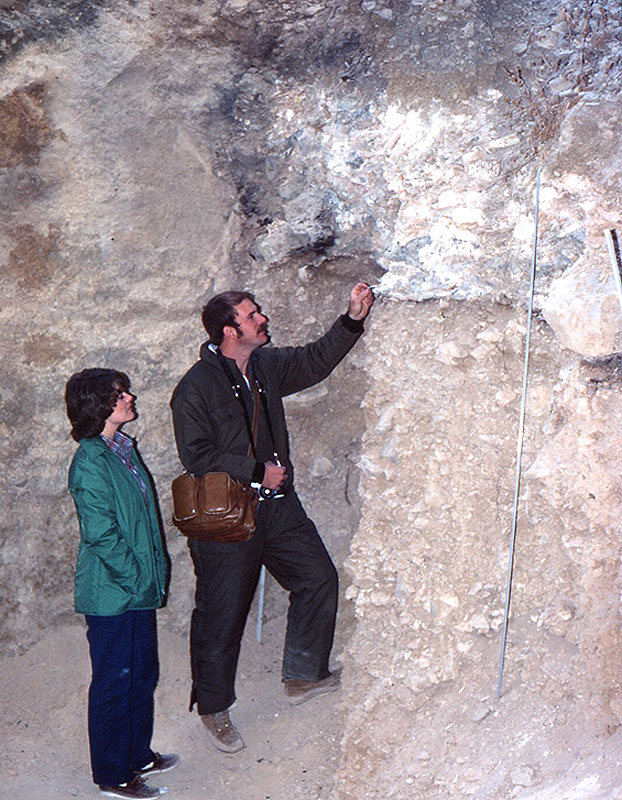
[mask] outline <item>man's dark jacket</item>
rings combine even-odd
[[[261,406],[257,454],[257,460],[249,453],[249,436],[242,409],[232,390],[230,382],[218,357],[206,341],[201,347],[200,358],[182,378],[173,393],[171,401],[176,442],[181,462],[186,470],[195,475],[222,471],[247,484],[263,480],[263,462],[274,461],[273,450]],[[261,347],[254,351],[249,362],[249,378],[258,378],[265,390],[275,438],[275,448],[292,482],[293,468],[289,458],[289,443],[282,398],[311,386],[326,378],[353,346],[363,331],[363,324],[343,314],[321,338],[304,346],[279,348]],[[253,411],[251,394],[233,360],[227,359],[235,380],[241,385],[250,417]]]

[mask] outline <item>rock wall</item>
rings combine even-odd
[[[622,402],[617,359],[597,365],[584,363],[558,345],[548,325],[539,321],[534,328],[522,485],[510,624],[501,698],[496,698],[509,550],[522,367],[523,319],[514,309],[496,303],[443,301],[425,305],[386,303],[375,316],[372,365],[388,361],[396,366],[388,382],[377,371],[363,402],[366,421],[361,470],[363,515],[347,564],[358,625],[347,649],[348,717],[343,746],[344,754],[335,798],[416,797],[531,797],[535,786],[554,786],[551,797],[609,798],[619,779],[613,748],[605,761],[605,742],[620,726],[619,648],[620,644],[619,471],[621,442],[615,421]],[[587,778],[570,776],[579,752],[592,754],[592,747],[602,759],[584,793],[565,795]]]
[[[195,358],[202,335],[198,312],[208,295],[235,285],[253,290],[270,313],[276,343],[304,342],[343,310],[349,285],[361,277],[377,285],[377,301],[365,340],[327,383],[287,402],[300,488],[342,570],[345,598],[339,631],[348,682],[342,765],[335,778],[334,799],[371,797],[545,797],[612,798],[617,773],[611,765],[621,713],[619,674],[619,436],[621,313],[602,230],[621,226],[620,88],[622,75],[621,12],[614,0],[530,3],[459,0],[267,3],[250,0],[5,2],[0,3],[0,232],[1,342],[6,361],[2,386],[2,475],[3,651],[15,652],[72,614],[71,586],[77,527],[64,482],[74,445],[68,437],[61,394],[68,375],[83,367],[107,363],[131,374],[141,416],[133,428],[160,490],[164,518],[171,514],[167,485],[178,469],[167,402],[174,383]],[[505,693],[494,697],[512,504],[526,313],[534,224],[535,174],[542,169],[533,352],[530,374],[517,556]],[[193,587],[184,545],[167,523],[174,579],[164,625],[185,631]],[[281,613],[284,597],[269,586],[268,614]]]

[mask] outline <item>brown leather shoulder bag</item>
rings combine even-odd
[[[185,536],[206,540],[225,542],[241,542],[252,538],[256,526],[255,517],[258,500],[258,494],[249,487],[234,479],[228,473],[217,472],[195,477],[187,472],[176,477],[172,483],[173,507],[173,523]]]
[[[222,542],[239,542],[249,540],[254,534],[258,495],[251,487],[244,484],[224,472],[215,472],[197,476],[184,472],[172,481],[173,512],[172,523],[186,536],[203,540]],[[218,349],[216,353],[231,384],[235,396],[241,404],[249,437],[249,454],[256,457],[255,444],[257,435],[259,402],[257,384],[253,389],[253,416],[252,427],[241,392],[241,387],[236,383],[228,364]]]

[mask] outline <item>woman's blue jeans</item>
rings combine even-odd
[[[96,785],[117,785],[133,780],[136,772],[152,761],[154,756],[150,746],[153,731],[154,711],[154,693],[158,677],[158,666],[155,610],[135,610],[112,616],[86,615],[92,672],[88,703],[88,726],[92,773]]]

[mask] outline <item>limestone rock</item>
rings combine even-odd
[[[579,262],[561,276],[552,281],[548,294],[542,305],[544,317],[554,330],[562,346],[589,358],[603,358],[622,351],[622,311],[621,302],[612,275],[603,278],[602,271],[599,275],[585,269],[585,263]]]

